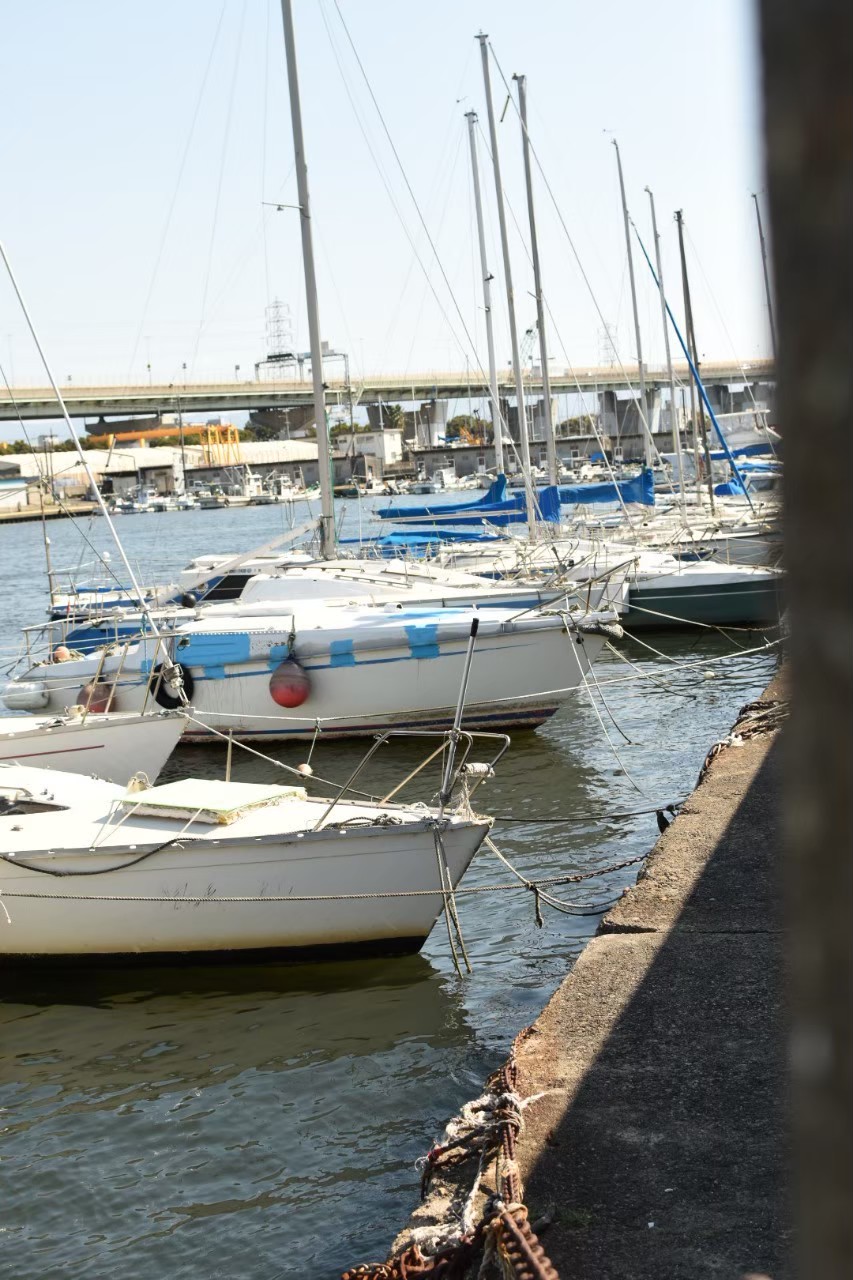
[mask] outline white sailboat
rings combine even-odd
[[[15,765],[0,766],[0,859],[4,862],[0,893],[0,962],[33,958],[50,961],[231,955],[243,958],[271,952],[345,948],[386,952],[418,950],[490,828],[490,820],[464,809],[457,813],[398,804],[309,798],[302,788],[190,779],[134,792],[99,780]]]
[[[163,662],[177,664],[193,714],[185,736],[201,741],[229,731],[241,738],[312,738],[321,726],[325,736],[362,736],[387,727],[447,727],[451,722],[473,618],[480,620],[477,647],[466,708],[466,726],[534,728],[543,723],[585,679],[606,638],[620,635],[617,611],[580,612],[576,619],[567,609],[547,613],[523,607],[484,609],[404,606],[398,602],[375,606],[260,600],[256,606],[210,606],[192,620],[167,629],[160,623],[160,636],[138,635],[88,655],[75,655],[33,664],[3,692],[19,704],[28,695],[53,712],[77,700],[80,688],[96,682],[119,710],[141,711],[154,705],[177,706],[180,699],[163,677]]]
[[[619,612],[626,607],[625,565],[618,565],[592,583],[584,570],[579,583],[564,573],[556,584],[493,580],[431,562],[372,559],[308,560],[292,553],[286,557],[249,556],[220,574],[214,572],[217,559],[225,563],[226,557],[202,557],[180,575],[186,585],[198,580],[198,562],[206,562],[204,572],[212,574],[203,595],[174,585],[156,589],[160,598],[172,597],[172,604],[148,609],[157,622],[170,628],[209,617],[251,617],[290,604],[294,609],[307,602],[357,606],[397,603],[406,608],[511,608],[517,611],[555,604],[577,618],[601,609]],[[74,609],[65,617],[54,616],[49,623],[25,627],[27,661],[48,656],[62,646],[87,653],[140,635],[145,629],[145,615],[130,607],[109,603],[89,610]]]
[[[124,785],[138,772],[154,782],[171,755],[187,725],[187,716],[179,711],[158,710],[144,715],[133,712],[88,713],[84,706],[76,705],[58,715],[20,715],[0,718],[0,764],[16,763],[78,774],[95,775],[108,782]],[[22,687],[22,701],[33,703],[33,691]]]
[[[557,532],[552,538],[533,543],[522,536],[481,543],[447,544],[438,555],[439,562],[474,572],[545,588],[568,577],[581,589],[584,581],[600,581],[620,570],[625,586],[625,612],[621,620],[629,631],[639,627],[665,628],[692,624],[762,626],[779,622],[784,577],[781,570],[752,565],[683,560],[667,552],[612,538],[592,538]]]
[[[318,606],[299,618],[279,614],[242,621],[209,619],[164,633],[150,607],[143,603],[145,635],[134,644],[105,648],[92,659],[65,650],[43,666],[31,695],[55,710],[82,681],[108,700],[187,706],[195,691],[203,712],[205,685],[220,697],[216,713],[226,729],[280,733],[274,712],[301,708],[312,696],[311,658],[316,658],[317,703],[300,716],[316,733],[322,710],[340,726],[342,699],[349,697],[349,728],[374,719],[377,701],[382,719],[400,720],[401,696],[412,705],[417,723],[436,714],[453,725],[446,744],[427,757],[444,759],[438,808],[390,803],[348,799],[344,787],[331,800],[309,797],[303,789],[192,779],[161,787],[121,788],[100,780],[13,764],[0,765],[0,858],[5,863],[0,892],[0,957],[45,959],[226,954],[339,947],[417,949],[443,907],[450,921],[449,897],[489,829],[490,821],[473,813],[467,786],[458,812],[449,808],[454,785],[465,768],[478,780],[490,775],[494,761],[476,768],[455,760],[462,738],[472,745],[470,728],[460,729],[470,677],[474,720],[484,697],[501,702],[513,669],[532,687],[533,722],[551,711],[542,701],[542,636],[554,657],[546,675],[558,684],[581,679],[585,635],[558,616],[525,618],[494,611],[483,628],[474,672],[471,664],[480,619],[470,611],[374,609],[372,613]],[[321,545],[328,558],[334,546],[328,450],[308,199],[290,1],[282,0],[308,298],[323,507]],[[86,459],[47,360],[43,363],[85,467]],[[134,600],[145,600],[117,537]],[[386,679],[386,669],[403,663],[404,681]],[[450,702],[452,682],[459,690],[454,709]],[[229,698],[241,705],[229,717]]]

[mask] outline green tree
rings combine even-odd
[[[384,426],[390,429],[398,429],[402,430],[405,424],[405,416],[400,404],[384,405],[382,414]]]
[[[250,441],[252,440],[264,442],[278,440],[282,427],[277,425],[270,425],[254,423],[250,426],[248,426],[241,431],[241,438]]]

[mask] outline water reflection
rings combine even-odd
[[[240,1274],[279,1275],[283,1257],[292,1254],[295,1221],[303,1266],[326,1255],[331,1201],[352,1196],[367,1180],[380,1196],[392,1194],[423,1146],[424,1111],[433,1103],[437,1121],[448,1102],[448,1072],[457,1074],[461,1097],[486,1068],[457,990],[427,958],[294,966],[195,967],[17,976],[0,1005],[0,1029],[4,1050],[0,1079],[6,1195],[0,1262],[10,1249],[27,1264],[13,1274],[87,1274],[90,1247],[132,1248],[135,1261],[161,1236],[175,1235],[168,1252],[170,1274],[225,1275],[245,1251],[233,1244],[233,1232],[253,1241],[251,1263]],[[358,1239],[336,1222],[335,1245],[343,1261]],[[251,1221],[232,1225],[237,1213]]]

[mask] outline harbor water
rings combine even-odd
[[[416,1162],[460,1103],[476,1094],[518,1030],[534,1018],[597,925],[598,914],[636,875],[636,866],[556,890],[566,910],[544,909],[544,927],[535,925],[533,896],[523,889],[460,896],[458,909],[474,973],[457,977],[441,923],[418,956],[301,964],[4,972],[0,1005],[0,1114],[3,1208],[0,1218],[0,1277],[98,1279],[113,1274],[148,1280],[334,1278],[345,1266],[382,1255],[419,1195]],[[597,665],[598,691],[580,690],[539,732],[516,735],[494,778],[478,794],[478,808],[496,815],[495,842],[526,877],[553,876],[605,866],[648,851],[658,836],[654,808],[689,794],[710,743],[727,732],[739,707],[765,688],[775,664],[774,652],[751,652],[764,637],[693,630],[643,636],[659,653],[632,643],[623,648],[633,667],[606,651]],[[306,517],[306,505],[127,516],[118,521],[123,541],[144,582],[169,579],[196,553],[245,551]],[[7,663],[19,643],[19,626],[44,619],[46,596],[41,528],[31,523],[0,532],[0,648]],[[48,526],[54,566],[74,566],[78,580],[92,575],[93,550],[109,547],[104,520],[79,526],[60,520]],[[365,747],[318,741],[312,761],[316,773],[342,782]],[[223,776],[224,749],[180,748],[165,773]],[[366,783],[377,792],[407,771],[415,749],[393,747],[379,757]],[[465,887],[506,884],[508,871],[484,848],[465,877]],[[277,781],[275,767],[235,750],[235,778]],[[345,529],[356,535],[369,510],[353,503],[341,508]],[[307,744],[286,744],[269,752],[293,765],[305,759]]]

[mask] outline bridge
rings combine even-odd
[[[189,415],[289,408],[312,405],[313,385],[305,380],[285,379],[237,382],[128,385],[64,385],[62,391],[70,416],[87,418],[144,416],[178,412]],[[327,381],[327,403],[347,405],[350,394],[354,404],[420,403],[431,400],[487,399],[488,383],[480,369],[469,371],[434,371],[366,378],[349,384],[338,378]],[[640,387],[638,366],[605,366],[550,371],[552,395],[582,392],[627,391]],[[49,387],[21,387],[8,390],[0,387],[0,421],[55,419],[60,416],[55,395]],[[707,386],[775,383],[775,368],[773,360],[704,361],[700,371]],[[669,386],[665,368],[644,366],[647,387],[653,391]],[[500,395],[513,399],[516,390],[509,370],[499,372]],[[542,379],[534,374],[525,378],[525,389],[533,397],[542,395]],[[685,362],[675,365],[676,381],[681,384],[689,382],[689,369]]]

